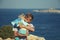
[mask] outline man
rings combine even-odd
[[[33,15],[29,13],[25,15],[25,19],[27,20],[24,20],[30,24],[30,26],[25,27],[24,25],[20,25],[17,27],[21,28],[24,28],[28,30],[26,34],[29,34],[29,31],[33,31],[32,32],[34,31],[34,26],[30,23],[33,19]],[[28,35],[27,36],[19,33],[18,30],[18,28],[13,28],[14,33],[15,37],[15,40],[23,40],[21,39],[26,40]]]

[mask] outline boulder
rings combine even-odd
[[[4,40],[1,38],[0,36],[0,40]]]
[[[35,35],[30,34],[27,38],[27,40],[45,40],[45,38],[44,37],[40,37]]]

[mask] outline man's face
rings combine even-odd
[[[29,18],[26,18],[26,22],[30,23],[32,18],[31,17],[27,17]]]

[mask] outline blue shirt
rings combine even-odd
[[[11,22],[11,23],[14,27],[16,25],[18,28],[19,24],[17,23],[20,23],[26,26],[29,24],[23,20],[24,19],[18,18]]]

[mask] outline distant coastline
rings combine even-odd
[[[40,10],[33,10],[33,12],[51,12],[56,13],[54,12],[60,13],[60,10],[51,8],[52,9],[48,9],[44,10],[46,9]]]

